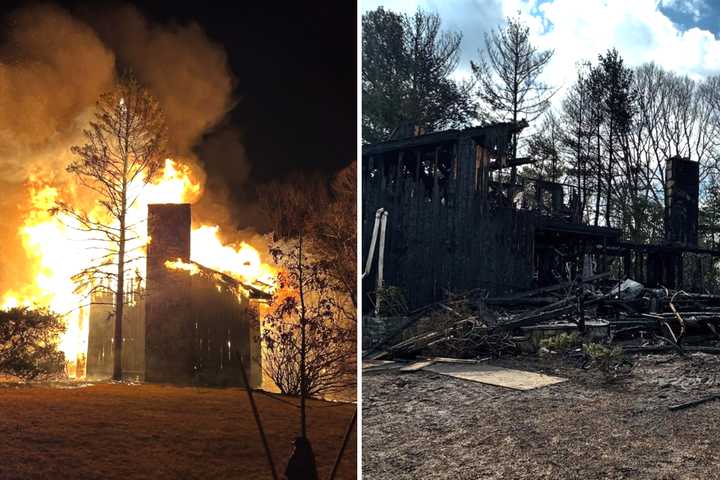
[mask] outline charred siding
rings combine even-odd
[[[366,147],[363,160],[363,197],[362,201],[363,255],[368,252],[376,210],[381,207],[389,212],[385,252],[385,285],[400,286],[411,308],[441,298],[445,291],[457,292],[475,288],[484,288],[495,294],[530,288],[533,274],[534,215],[502,205],[493,205],[487,194],[487,174],[492,164],[501,162],[511,132],[506,125],[495,127],[452,131]],[[363,284],[365,293],[374,290],[375,275],[374,271]]]

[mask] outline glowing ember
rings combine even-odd
[[[62,192],[52,185],[43,183],[36,178],[31,178],[29,183],[32,206],[18,232],[34,272],[34,282],[0,293],[0,308],[19,306],[35,306],[46,307],[64,316],[67,328],[60,341],[59,347],[65,354],[72,375],[76,362],[81,365],[87,352],[89,308],[82,308],[90,303],[89,286],[79,290],[72,278],[83,268],[97,264],[106,254],[107,244],[98,240],[97,234],[79,230],[76,221],[64,214],[53,215],[48,211],[64,198],[75,198],[80,192],[74,191]],[[167,159],[161,173],[146,186],[141,179],[130,186],[132,199],[137,195],[137,201],[129,208],[127,221],[129,225],[136,225],[134,234],[128,242],[127,251],[139,253],[135,257],[141,257],[149,240],[146,235],[147,204],[156,203],[193,203],[200,197],[202,190],[200,183],[193,180],[191,168]],[[218,236],[220,227],[204,225],[192,230],[192,260],[245,282],[261,281],[271,286],[275,270],[262,262],[258,251],[244,242],[236,246],[223,245]],[[145,261],[139,260],[127,264],[134,276],[145,277]],[[89,212],[94,221],[112,225],[100,207],[96,207]],[[197,265],[181,263],[171,262],[171,268],[197,269]],[[86,204],[95,198],[84,198]],[[112,270],[117,266],[111,265],[107,269]],[[77,372],[77,376],[82,376],[84,372]]]

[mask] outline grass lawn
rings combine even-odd
[[[243,389],[211,389],[163,385],[93,384],[86,386],[6,386],[0,386],[0,479],[266,479],[270,477],[263,449],[246,393]],[[308,434],[316,455],[320,478],[327,478],[348,424],[355,409],[354,405],[308,401]],[[256,399],[279,475],[283,473],[293,440],[299,428],[299,412],[296,399],[274,398],[257,394]],[[356,439],[354,431],[336,478],[347,479],[356,478]]]

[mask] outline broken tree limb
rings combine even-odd
[[[681,327],[681,331],[679,336],[677,340],[678,346],[680,343],[685,333],[686,328],[684,319],[678,312],[673,302],[674,302],[676,296],[682,293],[684,294],[684,291],[678,291],[672,296],[670,301],[669,306],[679,322]]]
[[[716,337],[716,338],[720,338],[720,334],[716,328],[712,323],[708,322],[706,322],[707,327],[711,330]]]
[[[451,313],[452,313],[458,317],[462,318],[462,315],[455,310],[451,308],[444,304],[441,303],[437,305],[439,306],[439,307]]]
[[[678,340],[669,324],[663,320],[661,323],[669,334],[670,338],[668,339],[677,350],[680,355],[682,356],[686,355],[682,348],[678,341]]]
[[[687,402],[680,404],[673,405],[668,407],[670,411],[675,411],[682,410],[715,400],[720,399],[720,394],[714,394],[705,397]]]

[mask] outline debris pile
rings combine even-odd
[[[537,349],[540,339],[566,332],[578,332],[586,338],[619,345],[627,352],[653,353],[674,351],[682,355],[691,352],[720,353],[720,295],[647,287],[631,279],[613,280],[609,272],[529,291],[500,297],[490,297],[481,289],[453,295],[448,294],[446,301],[429,305],[408,314],[404,322],[371,350],[376,356],[379,351],[396,358],[409,358],[421,353],[461,358],[475,358],[489,354],[495,356]]]

